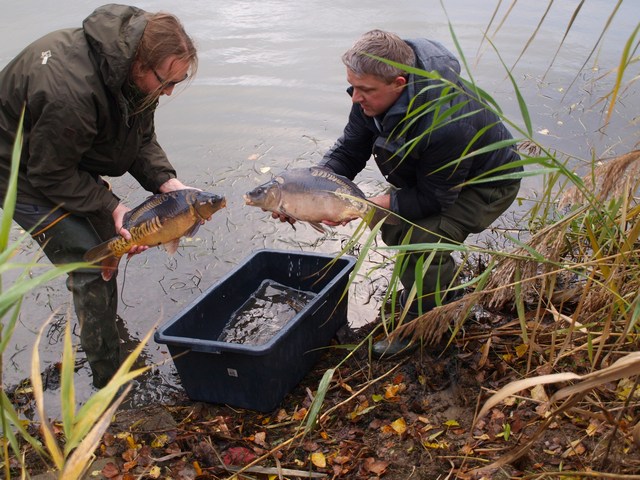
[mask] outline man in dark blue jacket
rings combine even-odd
[[[439,243],[462,244],[470,234],[482,232],[511,205],[519,191],[521,167],[508,164],[520,160],[516,150],[504,143],[513,144],[511,135],[496,114],[483,106],[459,79],[460,67],[458,60],[439,43],[425,39],[404,40],[392,33],[374,30],[363,35],[343,56],[353,106],[343,134],[325,155],[322,163],[335,172],[352,180],[365,166],[372,155],[382,173],[392,186],[389,193],[368,199],[374,203],[417,225],[419,229],[405,222],[382,225],[382,239],[388,245],[401,245],[408,234],[408,244]],[[400,257],[406,264],[400,279],[404,289],[400,294],[400,303],[404,308],[409,291],[417,280],[422,281],[421,294],[410,306],[409,312],[416,316],[455,296],[445,291],[454,284],[455,263],[449,251],[416,251]],[[395,356],[413,351],[416,345],[405,339],[383,340],[374,344],[373,354],[377,356]],[[380,58],[433,73],[427,77],[384,62]],[[420,257],[424,262],[423,273],[415,273]]]

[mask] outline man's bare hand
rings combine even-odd
[[[125,214],[131,209],[122,204],[118,204],[118,206],[114,210],[112,214],[117,234],[123,237],[125,240],[130,241],[132,237],[130,232],[122,226],[123,224]],[[133,245],[127,253],[127,259],[134,255],[141,253],[148,249],[149,247],[145,245]]]
[[[297,221],[293,218],[280,214],[273,212],[272,213],[272,218],[277,219],[284,223],[288,223],[292,225]]]

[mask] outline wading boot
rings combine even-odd
[[[397,337],[391,338],[387,337],[373,344],[371,353],[374,358],[381,359],[398,359],[409,355],[417,350],[420,345],[420,339],[414,341],[409,337]],[[405,318],[404,325],[416,319],[419,315],[418,300],[414,300],[409,307]],[[443,305],[454,301],[460,298],[463,294],[462,290],[453,290],[446,298],[443,302]],[[404,311],[408,295],[408,291],[404,289],[399,292],[398,297],[400,311]],[[422,306],[423,315],[437,306],[433,301],[425,300]]]
[[[398,359],[407,356],[416,351],[419,346],[419,341],[412,342],[410,338],[397,338],[391,339],[387,337],[373,344],[371,352],[373,357],[379,359],[390,359],[394,358]]]

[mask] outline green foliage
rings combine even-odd
[[[389,262],[396,262],[389,283],[393,289],[398,282],[402,269],[402,254],[421,251],[426,256],[420,270],[429,262],[428,252],[448,250],[467,257],[474,254],[491,258],[488,265],[514,264],[507,278],[476,282],[477,292],[491,302],[501,289],[507,292],[497,304],[516,308],[524,343],[530,340],[528,312],[533,308],[540,312],[554,301],[554,291],[566,287],[567,282],[584,288],[583,299],[575,315],[582,315],[581,324],[587,333],[584,342],[594,366],[607,353],[605,341],[620,338],[619,345],[628,337],[613,337],[614,332],[631,333],[638,328],[638,297],[630,293],[640,285],[640,271],[636,256],[640,224],[640,214],[633,198],[638,186],[633,165],[640,160],[612,161],[608,172],[600,167],[602,161],[594,155],[589,174],[584,177],[578,175],[564,158],[536,140],[529,110],[512,71],[496,50],[487,31],[484,40],[493,48],[511,84],[520,112],[520,120],[507,118],[496,101],[473,81],[467,60],[450,23],[451,35],[470,80],[458,79],[463,87],[437,73],[371,56],[416,76],[422,93],[432,98],[419,105],[413,102],[394,135],[404,138],[415,124],[427,114],[432,119],[427,129],[414,138],[407,138],[401,155],[406,156],[433,132],[450,124],[470,97],[498,116],[519,138],[478,148],[481,131],[467,144],[459,157],[441,168],[456,168],[460,162],[493,150],[526,144],[535,147],[527,152],[522,151],[519,160],[467,181],[459,187],[487,182],[488,178],[513,179],[535,176],[543,177],[543,190],[531,202],[532,208],[522,221],[530,227],[529,242],[506,237],[516,253],[484,250],[476,246],[450,244],[445,241],[427,245],[405,245],[376,248],[390,251]],[[622,89],[625,71],[637,61],[638,36],[640,29],[639,23],[624,45],[611,92],[604,98],[609,100],[607,122]],[[614,7],[594,47],[599,45],[621,2]],[[550,2],[532,36],[522,52],[521,57],[545,20]],[[612,193],[611,183],[625,184],[626,188]],[[524,172],[504,174],[500,172],[522,166]],[[580,12],[580,4],[576,9],[567,30]],[[434,320],[428,316],[415,322],[426,322]],[[386,312],[380,312],[386,330]],[[455,323],[451,332],[459,331],[460,323]],[[383,304],[396,293],[386,294]],[[410,295],[421,295],[414,287]],[[421,271],[416,271],[416,278],[421,278]],[[365,247],[359,255],[368,254]],[[574,202],[566,201],[571,194]],[[633,171],[627,176],[625,169]]]
[[[45,322],[35,343],[31,361],[31,382],[43,433],[44,446],[26,430],[26,425],[11,403],[4,390],[0,391],[0,419],[2,431],[2,454],[5,479],[11,478],[9,457],[23,461],[23,447],[29,446],[44,459],[50,461],[61,479],[80,479],[93,460],[93,453],[119,405],[129,389],[121,390],[128,382],[148,369],[147,367],[131,371],[133,364],[152,334],[153,328],[138,346],[127,358],[107,386],[97,392],[76,412],[75,390],[73,381],[75,361],[69,321],[65,331],[61,376],[61,402],[64,445],[61,446],[50,424],[45,409],[38,348],[42,334],[49,322]],[[11,226],[16,202],[18,168],[22,143],[22,116],[12,155],[12,168],[6,196],[4,200],[2,220],[0,226],[0,360],[9,345],[19,313],[23,295],[43,285],[78,268],[90,267],[86,262],[44,267],[34,261],[23,264],[12,261],[21,245],[29,239],[29,233],[22,234],[15,242],[9,242]],[[1,275],[12,269],[22,270],[17,280],[7,289],[1,289]],[[42,270],[38,275],[32,272]],[[22,472],[26,474],[26,464]]]

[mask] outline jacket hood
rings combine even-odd
[[[439,42],[421,38],[421,39],[404,40],[411,46],[415,53],[416,57],[416,68],[428,71],[437,71],[442,78],[452,83],[457,84],[459,80],[460,68],[460,63],[454,55]],[[422,89],[427,85],[432,84],[436,81],[412,74],[408,82],[409,98],[413,98]],[[440,96],[441,88],[424,91],[419,95],[420,103],[426,102]]]
[[[436,71],[442,78],[455,84],[459,83],[460,64],[456,57],[440,43],[435,41],[420,38],[404,40],[414,51],[416,58],[415,67],[429,72]],[[402,94],[386,115],[393,123],[405,115],[410,103],[414,102],[414,108],[438,98],[442,91],[441,82],[418,75],[412,73]],[[436,88],[425,89],[427,86],[439,86]]]
[[[147,23],[146,12],[136,7],[112,4],[108,4],[98,8],[84,20],[83,27],[87,40],[95,55],[96,60],[105,85],[117,95],[120,91],[128,76],[131,65],[141,38]]]
[[[428,71],[437,70],[441,76],[455,83],[460,73],[460,65],[458,60],[451,52],[438,42],[422,38],[414,39],[405,40],[411,47],[414,51],[416,56],[416,67]]]

